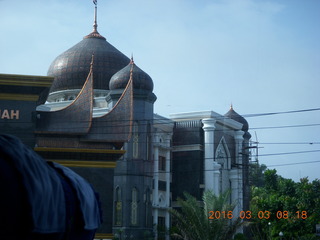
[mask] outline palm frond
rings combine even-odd
[[[199,202],[196,198],[187,193],[184,193],[185,200],[180,198],[177,200],[180,207],[179,210],[172,209],[171,212],[174,220],[184,239],[193,240],[218,240],[231,239],[233,234],[235,233],[237,229],[242,223],[241,219],[230,219],[224,215],[217,219],[209,219],[209,212],[214,211],[224,212],[225,214],[234,209],[235,205],[229,203],[230,191],[224,193],[217,196],[211,191],[205,191],[202,198],[203,202]]]

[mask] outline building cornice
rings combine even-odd
[[[177,152],[194,151],[203,151],[203,145],[199,144],[192,144],[190,145],[180,145],[172,147],[172,152]]]
[[[85,153],[95,153],[120,154],[122,155],[123,154],[127,151],[123,150],[107,149],[97,149],[79,148],[61,148],[43,147],[36,147],[33,149],[37,152],[66,152]]]
[[[198,112],[192,112],[182,113],[170,114],[170,117],[173,121],[178,122],[192,120],[200,120],[208,118],[212,118],[212,119],[216,120],[216,123],[222,126],[237,130],[241,130],[242,128],[242,124],[236,121],[212,111],[200,111]]]
[[[54,78],[53,77],[43,76],[35,76],[25,75],[5,74],[0,74],[0,85],[22,86],[35,87],[50,87],[52,84]]]
[[[115,168],[116,166],[116,161],[82,161],[64,160],[55,160],[47,159],[47,161],[50,161],[55,162],[67,167],[77,167],[94,168]]]
[[[39,97],[39,95],[31,94],[22,94],[6,93],[0,93],[0,100],[4,100],[19,101],[38,101]]]

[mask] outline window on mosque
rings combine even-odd
[[[166,169],[166,158],[162,156],[159,156],[159,171],[165,171]]]
[[[165,231],[166,230],[165,223],[165,217],[158,217],[158,231],[159,239],[164,239]]]
[[[219,186],[219,191],[221,192],[225,192],[229,187],[229,183],[228,185],[229,179],[229,172],[228,168],[229,164],[229,156],[230,156],[226,142],[224,138],[223,136],[217,148],[215,157],[217,162],[221,165],[220,171]]]
[[[139,156],[139,133],[138,124],[136,121],[133,126],[133,158],[138,158]]]
[[[117,187],[115,191],[115,225],[120,226],[122,223],[122,206],[121,195],[121,191],[120,187]]]
[[[137,225],[138,221],[138,193],[136,188],[134,188],[132,189],[132,193],[131,210],[131,224],[133,225]]]

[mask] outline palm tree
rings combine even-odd
[[[218,196],[214,195],[213,191],[205,191],[203,195],[203,202],[199,203],[196,198],[187,193],[184,193],[185,199],[178,199],[178,203],[182,207],[178,210],[172,209],[171,212],[176,226],[180,232],[179,234],[175,234],[178,238],[188,240],[224,240],[231,239],[237,228],[242,224],[240,219],[233,219],[232,212],[234,205],[229,204],[230,190]],[[209,219],[210,216],[215,219]],[[215,215],[212,213],[218,213]]]

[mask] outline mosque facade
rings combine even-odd
[[[100,195],[104,221],[96,235],[96,239],[171,239],[167,230],[171,225],[169,208],[178,208],[177,199],[187,192],[201,200],[203,191],[211,190],[218,194],[231,188],[230,202],[236,203],[235,216],[239,215],[240,211],[248,209],[249,196],[248,171],[250,134],[247,121],[232,108],[224,115],[211,111],[204,111],[172,114],[169,118],[154,114],[154,103],[157,98],[153,90],[153,80],[149,75],[137,66],[132,57],[130,59],[108,42],[98,31],[95,17],[94,27],[92,32],[75,45],[58,56],[49,67],[48,76],[28,76],[8,74],[0,74],[0,133],[9,133],[17,136],[46,160],[53,161],[69,167],[89,181]]]

